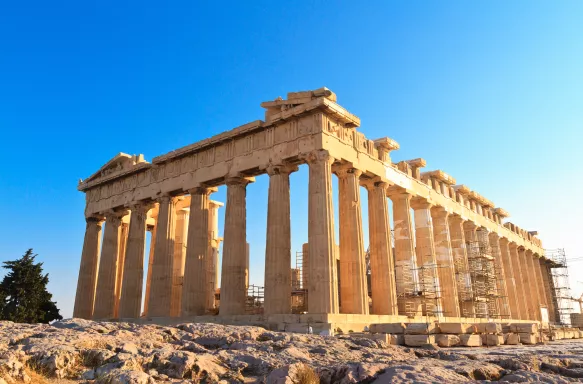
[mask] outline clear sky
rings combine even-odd
[[[88,177],[117,153],[143,154],[148,159],[264,116],[259,103],[295,91],[327,87],[337,93],[340,104],[362,119],[360,130],[369,138],[388,136],[398,141],[402,149],[393,153],[394,161],[424,157],[430,170],[440,168],[510,212],[511,221],[528,230],[538,230],[546,248],[565,247],[570,258],[583,256],[582,233],[583,135],[583,2],[579,1],[373,1],[221,2],[81,1],[12,1],[0,5],[0,209],[0,261],[15,259],[32,247],[50,274],[50,287],[64,316],[71,316],[84,231],[84,194],[76,190],[78,179]],[[251,280],[261,284],[265,243],[267,176],[261,176],[249,188],[248,240],[251,244]],[[306,169],[292,175],[292,252],[298,251],[307,238]],[[576,261],[571,269],[573,290],[583,291],[583,263]],[[212,197],[225,201],[225,187]]]

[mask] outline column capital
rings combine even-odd
[[[387,187],[387,196],[393,201],[406,200],[404,199],[409,200],[412,198],[412,194],[408,192],[407,191],[407,190],[401,187],[394,185]]]
[[[509,248],[514,251],[517,251],[518,250],[518,246],[517,243],[513,242],[510,242],[509,240]]]
[[[488,236],[489,236],[490,241],[498,241],[496,240],[500,239],[500,235],[496,232],[490,232]]]
[[[331,165],[336,159],[331,155],[329,151],[325,150],[315,150],[305,154],[300,154],[299,158],[303,160],[307,163],[310,164],[322,162],[327,162]]]
[[[449,217],[451,215],[450,214],[444,207],[440,206],[433,206],[431,209],[431,214],[436,217],[445,219]]]
[[[464,219],[458,214],[450,214],[448,218],[450,223],[458,225],[462,224],[464,221]]]
[[[380,180],[380,178],[376,177],[372,179],[368,179],[360,180],[360,184],[365,187],[368,191],[371,191],[375,189],[380,189],[384,190],[385,195],[387,190],[391,183]]]
[[[234,185],[246,186],[250,183],[254,183],[255,179],[254,177],[231,176],[230,176],[225,177],[225,184],[228,186],[236,186]]]
[[[426,200],[426,199],[418,197],[414,197],[411,201],[411,206],[414,210],[425,209],[430,209],[434,205]]]
[[[528,249],[525,248],[525,252],[527,256],[534,256],[534,254],[532,250]]]
[[[197,194],[200,195],[209,195],[218,191],[218,187],[211,187],[203,185],[198,185],[198,186],[188,189],[187,192],[191,195]]]
[[[334,167],[333,169],[333,173],[335,174],[341,179],[345,178],[352,174],[357,178],[358,178],[362,175],[362,171],[356,168],[350,163],[344,163],[346,164],[341,164]]]
[[[298,165],[289,163],[283,162],[279,163],[271,163],[266,166],[266,171],[269,176],[280,175],[278,174],[288,175],[294,172],[298,171]]]
[[[138,200],[140,201],[135,201],[128,204],[125,206],[128,208],[133,212],[141,212],[146,213],[155,206],[156,202],[151,200]]]
[[[100,226],[102,225],[105,219],[105,217],[100,215],[93,215],[85,218],[87,224],[94,224]]]
[[[500,237],[500,239],[499,240],[502,245],[505,246],[509,244],[509,240],[505,237]]]
[[[168,202],[174,201],[175,203],[178,199],[178,197],[171,195],[168,193],[163,193],[156,198],[155,197],[155,202],[159,203]]]
[[[104,215],[107,221],[111,222],[115,220],[120,221],[121,224],[121,219],[125,216],[129,214],[129,210],[124,208],[125,209],[115,209],[117,210],[110,209],[103,212]]]
[[[466,229],[467,227],[467,230],[476,230],[480,227],[477,224],[470,220],[464,220],[463,224]]]

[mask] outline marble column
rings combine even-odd
[[[131,206],[131,214],[124,266],[122,287],[119,308],[119,318],[139,318],[142,304],[142,298],[145,248],[146,236],[146,226],[147,214],[152,205],[143,203],[138,203]]]
[[[532,291],[530,287],[530,277],[531,273],[528,260],[529,259],[526,254],[526,249],[522,247],[518,247],[518,254],[520,262],[521,274],[521,280],[524,293],[524,297],[526,313],[525,312],[526,319],[532,320],[536,320],[536,315],[535,306],[533,298],[534,293]]]
[[[441,303],[440,284],[437,269],[437,263],[435,253],[433,226],[431,211],[432,205],[426,201],[417,198],[412,200],[412,207],[414,211],[415,232],[416,244],[416,256],[420,289],[425,297],[423,310],[423,314],[433,314],[437,316],[442,316],[443,310]]]
[[[539,266],[541,270],[541,274],[544,287],[545,291],[545,297],[546,297],[549,314],[549,318],[550,322],[557,322],[556,315],[555,301],[553,297],[553,287],[550,275],[550,271],[545,261],[541,258],[539,261]]]
[[[220,296],[220,315],[238,315],[245,314],[245,306],[247,294],[246,279],[247,271],[246,260],[246,187],[250,180],[240,177],[233,177],[226,180],[227,188],[227,197],[225,221],[223,253]]]
[[[530,301],[531,315],[533,320],[541,320],[540,306],[541,302],[541,298],[539,297],[538,280],[538,276],[535,270],[534,265],[534,256],[531,250],[526,250],[524,255],[526,262],[528,274],[528,280],[524,282],[528,288]]]
[[[117,274],[117,270],[121,232],[121,219],[126,212],[123,213],[110,211],[106,215],[106,222],[103,242],[103,246],[100,260],[93,317],[95,319],[111,319],[114,317]]]
[[[88,217],[86,220],[86,229],[82,253],[76,294],[73,315],[76,318],[91,319],[93,315],[93,311],[96,285],[98,273],[98,265],[100,249],[102,225],[103,221],[102,218]]]
[[[185,264],[187,248],[187,237],[189,218],[189,208],[179,208],[176,213],[175,232],[174,246],[173,267],[172,283],[171,316],[176,317],[181,316],[182,308],[183,285],[185,278]]]
[[[459,297],[457,288],[456,273],[448,221],[449,213],[442,207],[432,207],[431,213],[433,224],[433,231],[436,261],[442,302],[444,315],[448,317],[460,317],[460,312]]]
[[[146,290],[144,300],[144,315],[148,316],[148,305],[149,301],[151,284],[152,280],[152,272],[154,263],[154,259],[156,236],[156,231],[157,225],[152,226],[146,229],[151,232],[150,240],[150,244],[148,256],[148,262],[146,284]]]
[[[520,314],[517,290],[517,281],[514,270],[512,266],[512,262],[510,254],[509,242],[507,238],[499,238],[500,255],[505,274],[504,278],[507,292],[509,308],[509,313],[510,319],[520,319]]]
[[[496,277],[496,284],[498,297],[497,302],[499,310],[499,314],[502,319],[507,319],[511,318],[508,292],[506,284],[506,270],[505,270],[500,247],[500,236],[496,233],[493,232],[488,235],[488,238],[491,250],[491,254],[494,258]]]
[[[207,307],[207,290],[210,288],[208,282],[211,278],[207,273],[207,269],[209,254],[210,234],[208,230],[209,226],[209,196],[216,190],[204,187],[201,187],[189,190],[191,197],[191,201],[188,228],[188,235],[183,288],[182,301],[182,316],[199,316],[205,314]]]
[[[411,216],[411,208],[410,204],[412,196],[408,193],[395,190],[396,191],[389,191],[388,197],[393,201],[393,213],[395,244],[395,267],[396,283],[398,306],[400,315],[415,315],[420,314],[418,306],[418,301],[411,298],[411,295],[415,294],[418,289],[417,282],[417,277],[413,231]]]
[[[332,177],[331,166],[334,160],[326,150],[313,151],[306,157],[309,167],[308,205],[309,209],[308,236],[308,248],[310,259],[308,277],[308,313],[313,314],[333,314],[338,313],[338,294],[335,251],[334,220],[334,212],[332,196]]]
[[[218,227],[218,210],[225,204],[215,201],[209,201],[208,220],[208,238],[210,239],[209,244],[207,261],[205,269],[206,269],[206,282],[207,286],[205,289],[205,312],[211,312],[216,309],[215,294],[218,288],[219,276],[219,268],[218,259],[220,244],[222,240],[219,236]],[[216,189],[211,190],[216,192]]]
[[[269,176],[268,209],[266,243],[265,271],[264,314],[286,314],[291,313],[291,275],[290,271],[291,261],[290,185],[290,173],[298,168],[284,165],[271,165],[266,169]]]
[[[389,219],[387,195],[388,184],[384,182],[370,182],[365,185],[368,192],[369,241],[369,248],[371,276],[372,314],[379,315],[398,315],[398,311],[395,276],[395,269],[392,250],[391,231]]]
[[[469,263],[466,244],[465,234],[463,225],[464,221],[459,215],[451,215],[448,219],[450,234],[451,245],[455,267],[455,271],[458,293],[458,299],[460,307],[460,313],[461,317],[466,317],[471,318],[475,317],[475,309],[472,302],[473,296],[473,290],[469,268]]]
[[[541,268],[539,260],[540,259],[537,254],[533,254],[533,268],[535,272],[537,283],[538,290],[539,294],[539,301],[540,305],[546,307],[548,312],[550,306],[549,306],[545,292],[544,282],[543,280]],[[542,321],[542,314],[541,319]]]
[[[530,319],[529,312],[529,308],[527,295],[527,291],[523,283],[523,275],[527,275],[526,266],[519,255],[518,247],[516,243],[510,243],[509,247],[513,270],[516,281],[516,286],[518,301],[518,307],[520,316],[519,319],[525,320]]]
[[[308,281],[309,275],[308,277],[309,265],[309,244],[305,242],[302,246],[302,289],[306,290],[307,292],[308,286]]]
[[[167,195],[163,195],[158,199],[159,205],[159,209],[154,254],[148,310],[148,317],[170,317],[172,298],[173,265],[174,255],[174,247],[176,216],[176,208],[177,198]]]
[[[340,268],[340,279],[342,283],[340,287],[340,313],[355,314],[369,314],[366,271],[361,209],[359,178],[362,171],[349,167],[343,166],[335,171],[338,176],[338,183],[339,195],[338,202],[339,206]]]
[[[120,232],[120,236],[119,251],[117,268],[116,277],[115,305],[114,314],[114,318],[119,318],[119,306],[121,298],[121,293],[123,280],[124,266],[126,254],[127,244],[129,229],[129,224],[122,221]],[[126,217],[124,220],[128,219]]]

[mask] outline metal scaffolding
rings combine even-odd
[[[263,314],[264,308],[264,286],[249,285],[247,288],[247,294],[245,306],[245,310],[246,314]]]
[[[303,252],[297,250],[295,261],[295,268],[292,269],[292,313],[297,314],[307,312],[308,293],[307,284],[307,272],[304,267]]]
[[[545,250],[545,257],[551,261],[548,264],[548,273],[551,280],[552,290],[551,288],[553,302],[555,311],[555,318],[557,323],[561,325],[567,326],[571,324],[570,314],[573,312],[568,271],[567,260],[566,254],[564,249],[552,249],[548,250]]]
[[[471,301],[475,318],[498,318],[507,317],[509,314],[503,314],[499,305],[504,296],[500,294],[501,280],[501,266],[496,261],[495,254],[498,250],[491,246],[489,240],[487,231],[477,230],[474,235],[470,233],[467,237],[466,245],[468,261],[468,270],[471,283]]]

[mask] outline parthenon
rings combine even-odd
[[[82,318],[165,323],[191,320],[240,324],[319,324],[319,328],[352,327],[424,317],[491,321],[495,319],[554,322],[555,313],[550,265],[536,231],[528,231],[508,221],[509,213],[442,170],[423,171],[427,162],[421,158],[393,163],[390,152],[400,149],[397,142],[387,137],[370,140],[359,130],[360,119],[339,105],[335,94],[326,88],[295,93],[260,104],[266,110],[264,118],[146,161],[143,155],[118,154],[77,187],[86,194],[86,227],[73,316]],[[246,231],[246,186],[261,174],[269,174],[264,285],[264,296],[259,310],[249,313],[249,248]],[[309,169],[307,237],[301,266],[292,267],[290,216],[290,174],[306,164]],[[363,235],[361,189],[368,194],[368,250]],[[227,202],[212,201],[211,195],[223,184],[227,187]],[[338,178],[338,219],[334,218],[333,174]],[[218,216],[224,206],[224,237],[219,237]],[[150,248],[146,249],[146,231],[151,231]],[[335,238],[335,225],[339,225],[339,239]]]

